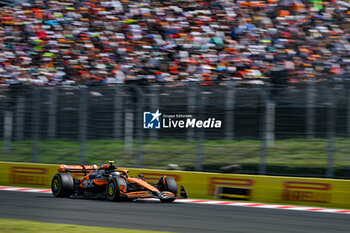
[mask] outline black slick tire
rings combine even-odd
[[[124,178],[120,177],[110,177],[107,183],[106,190],[106,195],[108,200],[113,201],[123,201],[127,199],[127,184]]]
[[[71,196],[74,192],[74,181],[73,177],[69,174],[65,173],[59,173],[55,174],[52,180],[51,185],[52,195],[53,193],[54,197],[67,197]]]
[[[177,195],[177,185],[176,181],[172,178],[170,177],[166,177],[164,176],[160,178],[158,185],[158,189],[161,191],[167,191],[173,193],[176,197]],[[168,198],[166,199],[161,199],[162,203],[163,202],[169,203],[175,201],[176,198]]]

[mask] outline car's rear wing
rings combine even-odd
[[[86,173],[93,171],[94,171],[99,168],[98,167],[97,165],[68,165],[60,164],[59,167],[58,172],[63,173],[68,173],[66,172],[73,173],[84,173],[86,176]]]

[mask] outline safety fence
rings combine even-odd
[[[108,86],[36,86],[14,85],[0,88],[0,149],[0,160],[11,161],[57,163],[57,161],[78,163],[85,162],[100,162],[113,159],[123,166],[165,169],[170,164],[186,170],[233,172],[255,174],[292,175],[350,178],[350,82],[344,79],[313,79],[311,80],[296,80],[283,84],[258,84],[234,81],[197,83],[191,82],[139,85],[135,84]],[[159,129],[144,129],[144,112],[157,112],[161,112],[166,124],[170,124],[166,115],[188,115],[204,122],[208,119],[222,122],[221,127],[183,127],[163,127]]]

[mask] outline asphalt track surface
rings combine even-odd
[[[157,201],[144,201],[113,203],[106,200],[98,200],[54,198],[49,194],[39,193],[30,193],[6,191],[0,191],[0,218],[12,218],[57,223],[124,228],[131,229],[153,230],[179,232],[201,232],[222,233],[226,232],[253,233],[338,233],[350,232],[350,215],[346,214],[322,213],[286,210],[266,209],[231,206],[207,205],[183,203],[161,203]]]

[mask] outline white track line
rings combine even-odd
[[[340,209],[334,209],[319,207],[306,207],[302,206],[284,205],[271,204],[255,203],[239,202],[235,202],[220,200],[221,201],[213,200],[205,200],[183,199],[178,199],[177,202],[187,203],[202,204],[211,204],[216,205],[235,206],[248,207],[261,208],[276,209],[295,210],[303,211],[316,212],[320,212],[335,213],[350,214],[350,210]]]
[[[300,206],[286,205],[270,204],[256,203],[238,202],[219,200],[209,200],[189,199],[177,199],[176,202],[182,203],[203,204],[229,206],[238,206],[245,207],[262,208],[275,209],[296,210],[300,211],[319,212],[345,214],[350,214],[350,210],[342,209],[334,209],[318,207],[308,207]],[[18,187],[4,186],[0,186],[0,191],[6,191],[27,192],[44,193],[51,194],[51,189],[42,189],[30,188]]]

